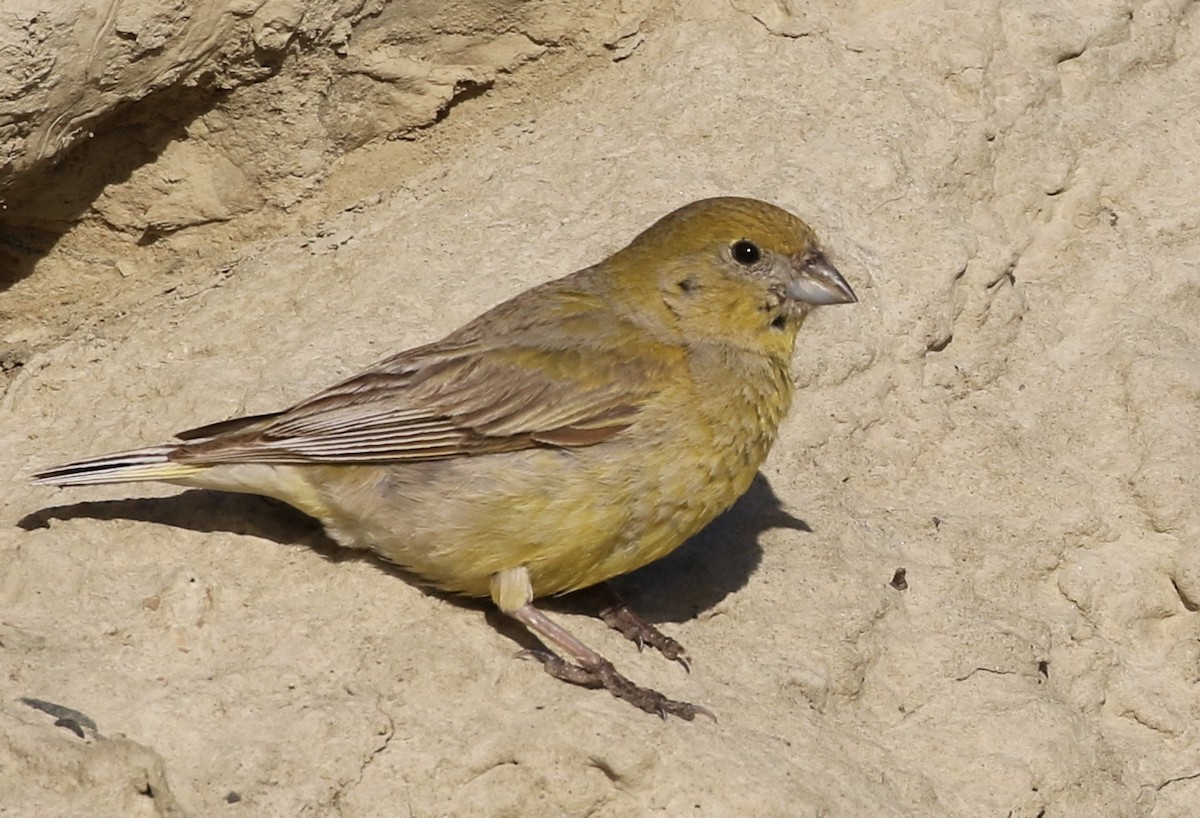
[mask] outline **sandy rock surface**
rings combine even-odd
[[[128,238],[145,226],[96,214],[134,194],[108,187],[45,258],[3,294],[5,344],[28,344],[0,399],[4,526],[0,533],[0,813],[13,815],[552,816],[722,815],[1186,818],[1200,799],[1200,277],[1200,115],[1200,17],[1189,2],[830,3],[707,1],[609,14],[583,38],[571,70],[558,75],[531,65],[458,107],[414,144],[361,132],[296,184],[296,217],[253,222],[266,205],[251,203],[227,233],[185,223],[162,245],[105,239],[142,273],[90,280],[76,307],[99,317],[45,324],[31,306],[66,299],[80,241],[105,225]],[[719,723],[659,722],[602,693],[568,687],[512,655],[528,642],[484,606],[428,595],[378,563],[341,552],[303,517],[266,500],[150,486],[51,491],[24,483],[29,471],[70,458],[159,441],[199,423],[281,407],[396,350],[437,337],[509,295],[603,257],[668,209],[714,193],[761,196],[806,216],[862,302],[820,312],[806,325],[794,368],[804,388],[758,483],[733,510],[673,556],[623,581],[629,602],[686,645],[694,661],[690,675],[566,606],[556,615],[636,680],[715,710]],[[201,174],[259,175],[281,157],[238,158],[195,129],[160,153]],[[394,91],[405,84],[380,65],[404,55],[367,36],[357,58]],[[135,187],[150,210],[169,200]],[[145,272],[186,256],[169,276]],[[337,115],[358,128],[352,100]]]

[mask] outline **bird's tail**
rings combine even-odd
[[[207,466],[173,462],[168,457],[180,447],[173,445],[161,445],[111,454],[57,466],[40,472],[32,476],[35,482],[46,485],[71,486],[148,481],[167,481],[191,475],[205,470]]]

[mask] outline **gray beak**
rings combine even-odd
[[[798,274],[785,284],[785,294],[793,299],[815,305],[828,305],[850,303],[855,303],[857,298],[850,286],[834,266],[822,254],[818,253],[798,264]]]

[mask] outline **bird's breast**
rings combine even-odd
[[[640,465],[630,473],[632,483],[624,498],[635,510],[603,570],[624,573],[666,555],[731,506],[749,487],[769,451],[791,403],[792,385],[789,367],[758,357],[741,358],[736,352],[693,360],[693,371],[686,390],[646,410],[644,419],[629,430],[626,444],[637,452],[629,459]]]

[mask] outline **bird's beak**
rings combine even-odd
[[[787,297],[814,305],[830,305],[856,302],[857,298],[851,287],[834,266],[822,254],[818,253],[801,262],[797,267],[797,274],[784,285]]]

